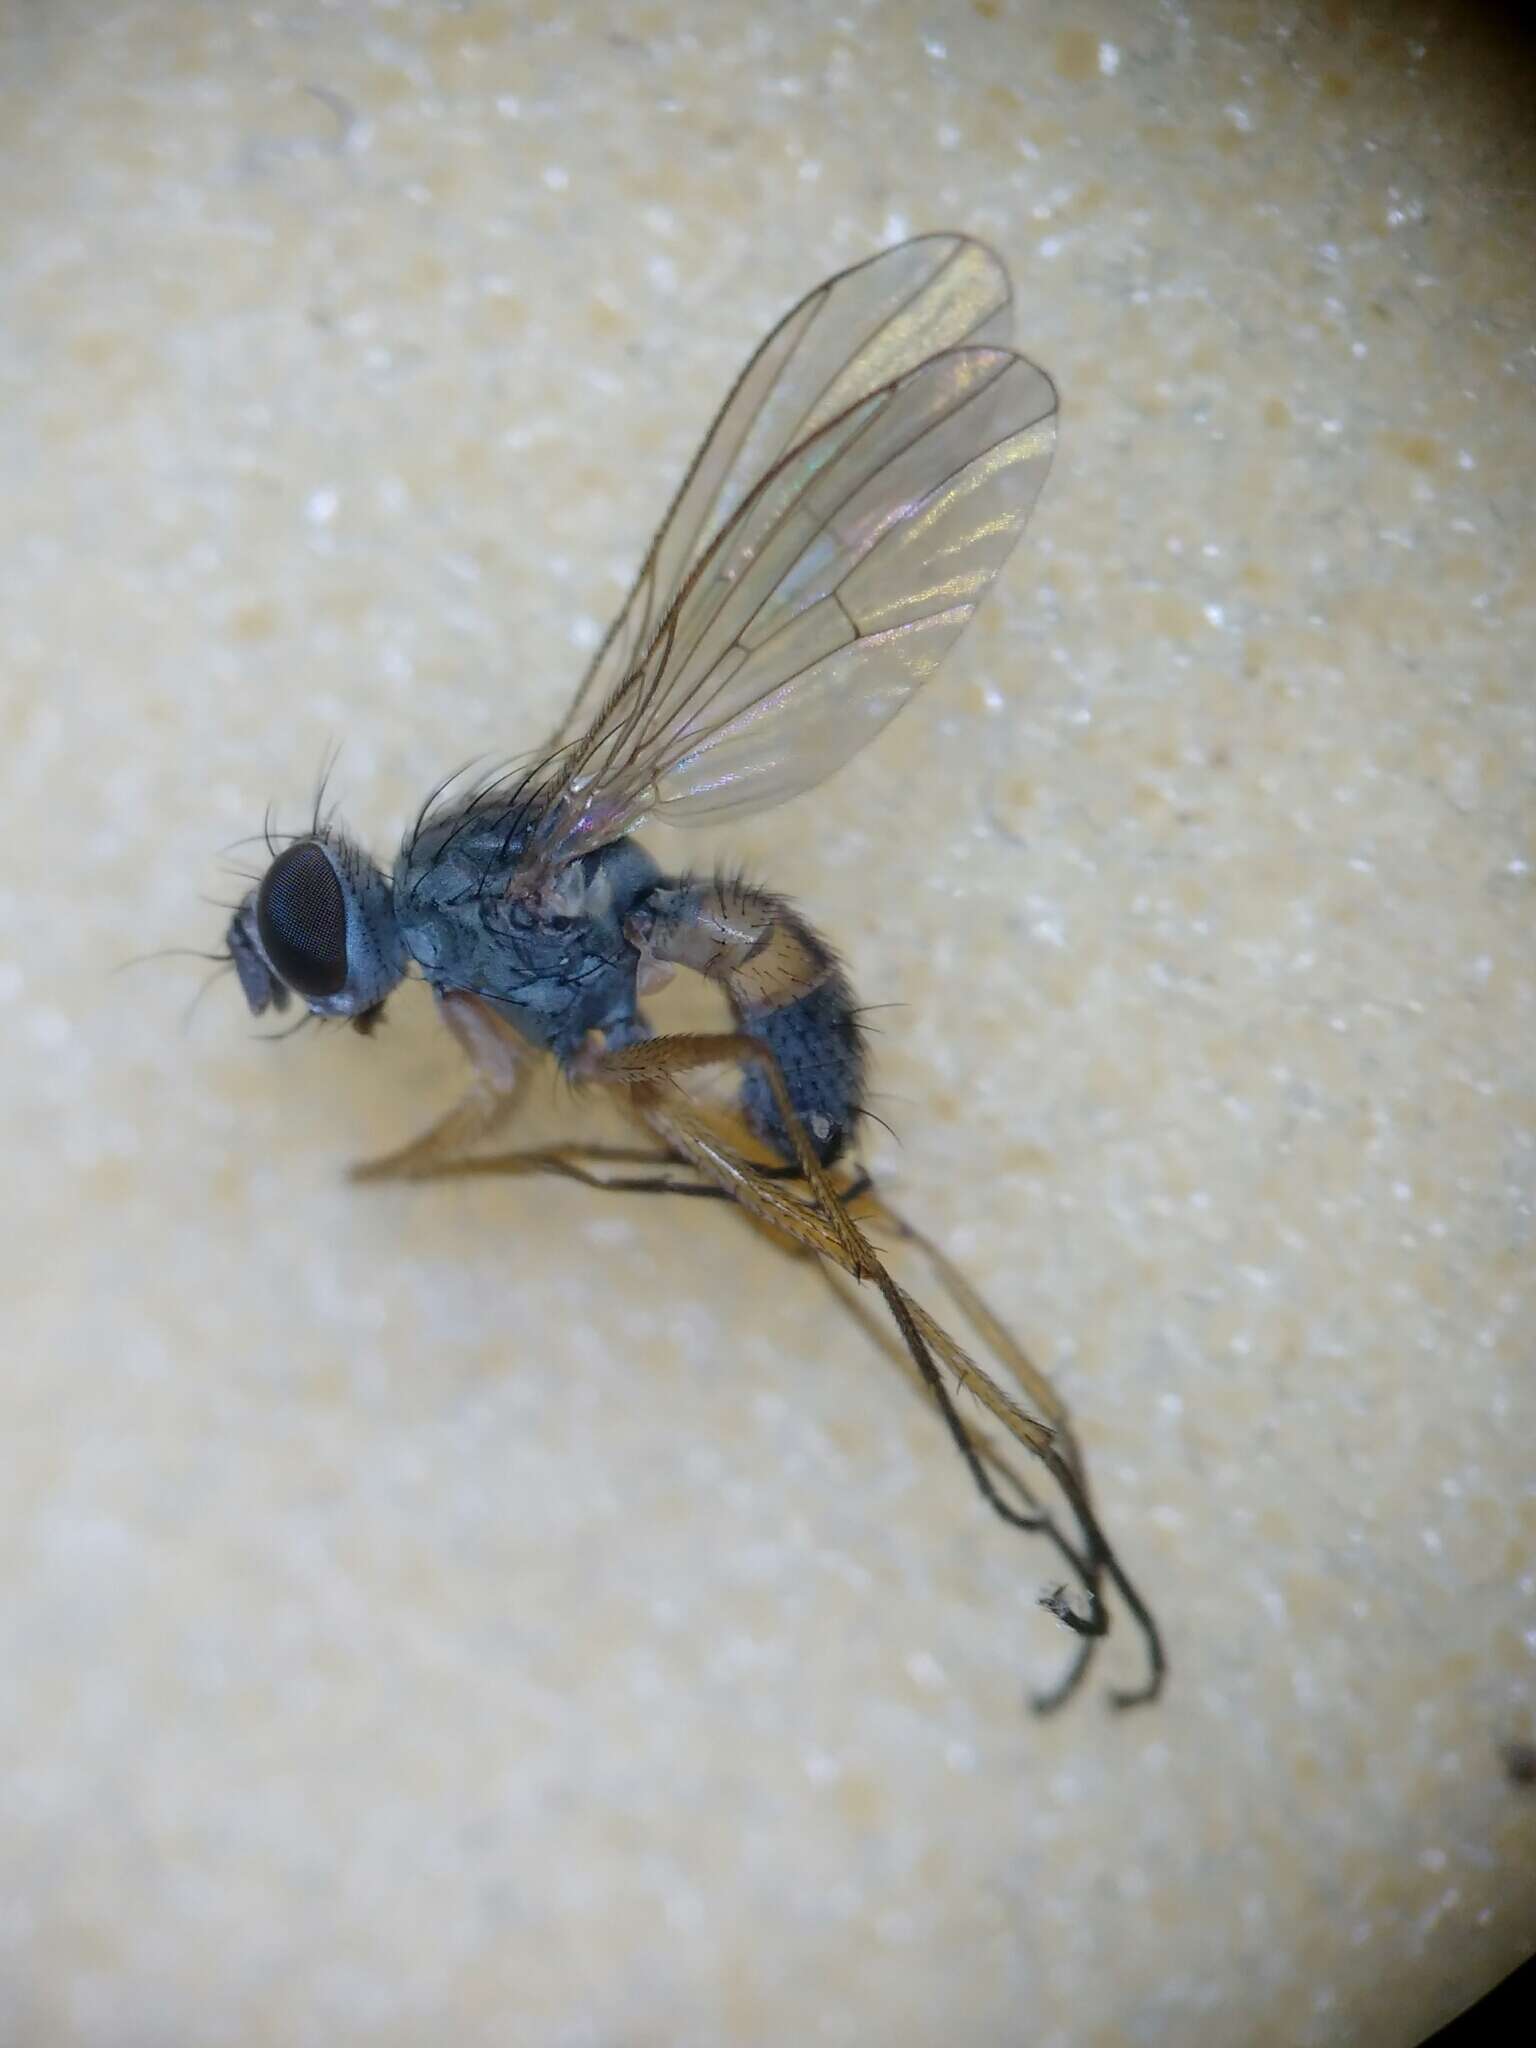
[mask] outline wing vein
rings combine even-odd
[[[524,808],[522,886],[538,887],[569,860],[625,832],[657,805],[679,825],[727,807],[762,808],[812,786],[857,751],[928,680],[1022,531],[1049,464],[1056,397],[1048,377],[999,343],[1014,297],[1001,263],[978,242],[945,234],[916,238],[826,281],[780,320],[743,368],[651,542],[627,600],[603,640]]]

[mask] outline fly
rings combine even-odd
[[[936,233],[897,246],[824,282],[780,321],[748,363],[709,432],[563,722],[531,765],[433,792],[387,872],[327,817],[285,844],[231,918],[226,945],[251,1012],[282,1011],[296,995],[314,1016],[368,1027],[407,973],[424,977],[473,1074],[468,1094],[410,1145],[354,1170],[365,1181],[477,1174],[557,1174],[596,1188],[729,1199],[788,1244],[817,1256],[837,1290],[934,1403],[983,1500],[1006,1524],[1046,1539],[1071,1579],[1043,1602],[1079,1640],[1064,1677],[1033,1704],[1045,1712],[1072,1695],[1108,1629],[1112,1590],[1141,1633],[1147,1669],[1136,1688],[1110,1695],[1121,1707],[1153,1699],[1166,1670],[1158,1629],[1101,1531],[1069,1417],[1050,1384],[945,1256],[892,1210],[853,1156],[866,1098],[867,1048],[853,991],[833,948],[786,899],[744,879],[666,871],[633,834],[651,821],[676,828],[765,810],[820,784],[875,736],[931,676],[1012,551],[1036,502],[1054,447],[1057,402],[1051,379],[1007,345],[1013,294],[998,258],[975,240]],[[552,1058],[572,1082],[614,1095],[646,1135],[643,1149],[574,1145],[495,1152],[538,1058]],[[679,968],[714,982],[730,1006],[730,1031],[654,1034],[642,999]],[[868,1232],[905,1244],[974,1332],[989,1371],[892,1277]],[[723,1116],[681,1092],[683,1078],[725,1065],[741,1074],[733,1108]],[[1043,1499],[1030,1466],[1048,1473],[1060,1501]],[[860,1295],[879,1297],[888,1320],[876,1323]]]

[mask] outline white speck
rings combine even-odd
[[[842,1776],[842,1766],[836,1758],[824,1752],[812,1751],[804,1757],[802,1767],[807,1777],[812,1783],[823,1784],[835,1782]]]
[[[502,94],[497,97],[495,103],[496,112],[502,119],[515,120],[520,116],[521,104],[517,96],[512,94]]]
[[[1447,1860],[1446,1853],[1440,1848],[1430,1848],[1421,1852],[1417,1860],[1420,1866],[1429,1872],[1439,1872],[1445,1868]]]
[[[386,644],[381,654],[380,663],[385,678],[392,683],[403,684],[410,681],[414,673],[414,665],[408,652],[396,642]]]
[[[551,165],[545,167],[541,174],[542,183],[549,189],[555,191],[562,191],[568,188],[570,181],[570,174],[563,166]]]
[[[704,1916],[703,1904],[697,1893],[690,1890],[683,1892],[670,1892],[665,1900],[664,1911],[669,1928],[685,1931],[698,1927]]]
[[[923,47],[926,54],[935,61],[944,61],[947,57],[947,46],[940,38],[933,36],[925,36],[923,40]]]
[[[1040,257],[1047,260],[1053,259],[1060,253],[1062,246],[1062,238],[1054,235],[1043,239],[1038,245],[1037,252]]]
[[[625,1220],[617,1218],[592,1218],[583,1225],[585,1239],[589,1244],[607,1248],[617,1248],[630,1243],[635,1236],[634,1226]]]
[[[909,1677],[922,1689],[932,1691],[942,1689],[947,1682],[943,1668],[928,1651],[918,1650],[909,1653],[904,1660],[904,1667]]]
[[[1421,1542],[1426,1551],[1432,1555],[1440,1555],[1443,1551],[1443,1541],[1438,1531],[1426,1527],[1421,1533]]]
[[[1227,120],[1240,133],[1251,133],[1254,125],[1251,110],[1239,103],[1228,104],[1224,110]]]
[[[1184,1405],[1181,1396],[1174,1392],[1165,1392],[1159,1397],[1158,1405],[1162,1413],[1175,1418],[1182,1414]]]
[[[669,294],[676,290],[678,279],[676,266],[667,257],[656,255],[649,260],[646,267],[648,278],[653,288],[660,293]]]
[[[47,1007],[33,1012],[27,1022],[27,1033],[33,1043],[42,1049],[54,1049],[66,1043],[73,1033],[69,1018],[57,1008]]]
[[[479,563],[470,555],[456,551],[446,551],[439,558],[444,569],[458,581],[465,584],[474,584],[480,580],[482,572]]]
[[[817,182],[821,175],[821,164],[815,159],[805,159],[800,163],[797,174],[800,181],[808,184]]]
[[[1411,1183],[1401,1180],[1396,1180],[1392,1186],[1392,1191],[1396,1200],[1403,1202],[1412,1199],[1413,1189]]]
[[[940,150],[951,151],[959,146],[961,139],[961,130],[953,123],[941,123],[936,131],[936,140]]]
[[[1470,450],[1463,449],[1458,451],[1457,460],[1458,467],[1466,471],[1474,470],[1477,465],[1475,457]]]
[[[339,493],[330,487],[312,492],[306,504],[306,516],[310,524],[317,527],[325,526],[335,518],[340,502]]]
[[[1339,419],[1329,418],[1320,422],[1320,430],[1324,435],[1335,436],[1343,432],[1343,422]]]
[[[0,962],[0,1003],[12,1002],[21,992],[25,984],[25,978],[20,968],[14,962]]]
[[[573,618],[568,628],[568,637],[573,647],[582,652],[593,652],[601,642],[603,628],[592,615],[580,614]]]
[[[1225,608],[1218,604],[1213,603],[1203,606],[1203,613],[1208,623],[1214,627],[1219,628],[1223,627],[1226,622]]]
[[[977,1758],[975,1750],[971,1745],[961,1740],[956,1739],[947,1743],[944,1752],[944,1759],[947,1769],[957,1773],[966,1774],[975,1770]]]
[[[887,215],[882,230],[882,238],[889,243],[898,243],[908,238],[910,231],[910,223],[905,215],[893,212]]]
[[[1121,54],[1119,47],[1112,42],[1100,41],[1097,54],[1098,70],[1102,76],[1109,77],[1115,76],[1120,68]]]

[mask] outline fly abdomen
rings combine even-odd
[[[764,1042],[777,1060],[792,1102],[822,1165],[831,1165],[844,1151],[861,1112],[865,1054],[850,987],[834,961],[830,977],[804,996],[770,1009],[737,1008],[742,1027]],[[764,1073],[760,1067],[747,1069],[739,1103],[750,1128],[789,1161],[794,1151]]]
[[[739,1028],[762,1042],[776,1059],[792,1104],[820,1161],[830,1165],[845,1149],[862,1110],[866,1057],[852,989],[833,950],[785,900],[737,879],[683,880],[654,889],[626,922],[626,935],[651,959],[689,968],[722,985]],[[796,1154],[760,1062],[747,1067],[739,1101],[748,1127],[790,1163]]]

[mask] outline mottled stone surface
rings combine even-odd
[[[0,1418],[0,2036],[36,2044],[690,2043],[1401,2044],[1480,1990],[1536,1940],[1536,1793],[1507,1781],[1499,1746],[1534,1732],[1533,1376],[1536,156],[1530,59],[1471,9],[1098,5],[329,6],[15,1],[0,14],[0,704],[7,855],[0,890],[6,1153]],[[992,239],[1018,279],[1021,340],[1062,386],[1063,447],[1028,542],[945,678],[820,799],[682,849],[763,872],[839,939],[879,1025],[876,1169],[995,1297],[1074,1402],[1108,1519],[1167,1625],[1174,1672],[1162,1706],[1117,1722],[1091,1697],[1050,1725],[1020,1711],[1063,1647],[1035,1601],[1050,1564],[987,1522],[941,1435],[817,1284],[719,1212],[492,1183],[365,1193],[340,1172],[434,1114],[457,1078],[418,990],[368,1046],[344,1031],[258,1046],[227,980],[182,1028],[197,962],[110,971],[135,951],[218,943],[221,848],[262,818],[301,819],[329,746],[346,815],[384,851],[433,780],[471,755],[536,744],[577,675],[718,394],[768,321],[822,274],[925,225]]]

